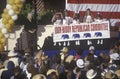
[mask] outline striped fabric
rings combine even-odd
[[[73,15],[74,12],[79,13],[80,13],[81,16],[84,16],[85,14],[86,9],[89,8],[91,9],[92,13],[92,14],[94,17],[95,19],[98,12],[100,12],[102,14],[103,18],[108,19],[110,19],[110,22],[112,26],[116,26],[119,21],[120,23],[120,0],[67,0],[66,3],[66,9],[69,10],[71,15]]]

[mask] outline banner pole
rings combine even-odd
[[[67,9],[67,6],[68,0],[65,0],[65,9]]]

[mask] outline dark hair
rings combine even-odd
[[[9,70],[13,70],[15,68],[15,64],[11,61],[9,61],[7,65],[7,67]]]
[[[91,11],[90,8],[87,8],[87,11]]]
[[[77,51],[76,49],[76,53],[79,55],[82,55],[83,51],[82,49],[78,49]]]
[[[58,79],[58,77],[55,72],[52,72],[50,75],[50,79]]]
[[[59,64],[61,64],[61,56],[58,54],[56,54],[53,58],[53,62]]]

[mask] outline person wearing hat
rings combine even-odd
[[[70,63],[72,63],[70,62],[76,58],[72,55],[70,55],[66,58],[65,62]]]
[[[13,52],[15,51],[12,51],[8,52],[8,57],[9,59],[8,60],[13,62],[15,66],[15,67],[19,66],[19,61],[21,60],[17,57],[18,55],[18,53]]]
[[[67,47],[63,47],[63,49],[61,51],[60,56],[61,54],[61,58],[62,64],[63,64],[68,56],[69,56],[68,53],[68,48]]]
[[[120,79],[120,69],[118,70],[116,70],[115,73],[117,75],[118,79]]]
[[[95,59],[96,57],[97,59],[97,55],[95,55],[95,47],[94,46],[90,46],[89,49],[89,53],[93,55]]]
[[[87,71],[86,76],[88,79],[94,79],[97,74],[97,72],[93,69],[91,69]]]
[[[76,62],[77,67],[82,68],[84,68],[84,60],[82,59],[78,59]]]
[[[77,74],[76,78],[78,75],[79,79],[87,79],[86,75],[85,77],[86,71],[88,69],[86,69],[84,60],[83,59],[79,59],[77,60],[76,61],[77,68],[76,72],[77,70],[76,76]],[[78,72],[78,70],[79,70],[79,71]],[[80,76],[80,77],[79,78],[79,76]]]
[[[46,79],[46,76],[42,74],[37,74],[33,76],[32,79]]]
[[[46,74],[49,79],[59,79],[58,72],[57,70],[53,69],[49,69]]]
[[[109,70],[105,73],[105,76],[104,74],[105,79],[115,79],[115,74],[113,73]]]

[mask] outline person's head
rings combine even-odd
[[[68,54],[68,48],[67,47],[62,47],[64,48],[60,51],[65,55]]]
[[[91,15],[91,10],[88,8],[86,11],[86,15]]]
[[[50,74],[50,79],[58,79],[58,77],[55,72],[54,72]]]
[[[88,52],[94,55],[95,54],[95,50],[91,50]]]
[[[80,17],[79,13],[74,13],[73,18],[74,19],[79,19]]]
[[[94,55],[90,53],[88,53],[88,54],[85,58],[86,60],[84,61],[88,61],[93,62],[94,60]]]
[[[53,58],[54,63],[60,64],[61,62],[61,56],[58,54],[56,54]]]
[[[87,71],[86,76],[88,79],[92,79],[95,78],[96,74],[97,76],[97,72],[93,69],[91,69]]]
[[[26,64],[27,64],[27,59],[25,58],[23,58],[23,63]]]
[[[56,19],[62,19],[62,17],[60,13],[56,13]]]
[[[36,68],[35,67],[33,62],[32,62],[28,64],[27,67],[27,71],[32,74],[33,77],[34,75],[39,73],[39,70]]]
[[[15,64],[11,61],[10,60],[7,64],[7,69],[10,70],[14,70],[15,66]]]
[[[15,76],[16,76],[20,75],[22,71],[21,70],[19,66],[17,66],[14,70]]]
[[[104,74],[105,79],[114,79],[115,78],[115,74],[113,73],[109,70],[105,73],[105,76]]]
[[[102,16],[99,11],[97,14],[97,19],[101,19],[100,20],[102,19]]]
[[[101,65],[103,60],[101,56],[98,56],[95,61],[94,63],[96,66],[100,66]]]
[[[67,10],[64,11],[64,16],[69,16],[69,15]]]
[[[85,63],[83,59],[78,59],[76,62],[77,67],[82,68],[80,69],[84,68],[84,65]]]
[[[115,73],[119,79],[120,79],[120,69],[118,70],[116,70]]]
[[[46,74],[49,78],[50,79],[58,79],[57,72],[57,71],[53,69],[49,69]]]
[[[37,74],[33,76],[32,79],[46,79],[46,76],[42,74]]]
[[[33,19],[33,13],[31,12],[27,14],[27,18],[29,19]]]
[[[95,54],[95,47],[94,46],[90,46],[89,49],[89,53],[94,54]]]

